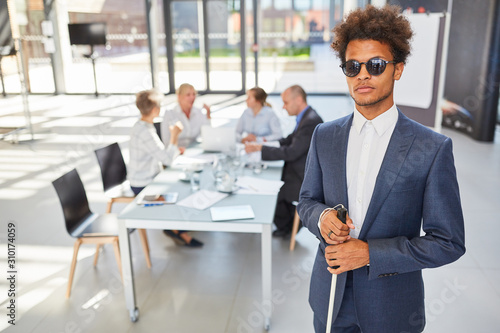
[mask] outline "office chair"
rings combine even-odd
[[[95,152],[101,171],[104,192],[109,199],[107,206],[106,213],[111,213],[113,203],[118,202],[125,203],[129,203],[133,201],[135,196],[130,187],[127,180],[127,172],[125,163],[118,143],[114,143],[110,145],[96,150]],[[143,249],[146,259],[147,267],[151,268],[148,240],[145,229],[138,229],[138,231]]]
[[[158,136],[159,136],[160,139],[162,139],[161,132],[161,123],[159,122],[154,122],[154,126]]]
[[[300,218],[297,212],[297,210],[295,210],[295,213],[293,221],[292,231],[291,235],[290,246],[289,250],[292,251],[294,250],[296,241],[296,235],[298,232],[299,228]],[[294,205],[297,206],[298,202],[295,201],[291,203]]]
[[[122,273],[118,236],[118,224],[116,216],[111,214],[99,215],[91,212],[84,187],[76,169],[74,169],[52,182],[60,201],[62,208],[67,232],[71,237],[76,238],[67,289],[66,298],[70,297],[72,283],[76,266],[78,250],[81,244],[96,244],[97,246],[94,261],[96,267],[100,246],[109,243],[113,244],[114,251],[120,274]]]
[[[132,202],[135,196],[131,189],[127,181],[127,169],[118,143],[114,143],[110,145],[96,150],[95,153],[100,167],[104,191],[109,199],[107,207],[106,213],[111,213],[113,203],[118,202],[127,203]]]

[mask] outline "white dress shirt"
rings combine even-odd
[[[173,126],[178,120],[183,124],[183,129],[179,136],[178,146],[186,147],[197,139],[197,138],[201,133],[201,127],[204,125],[211,125],[210,119],[207,118],[206,114],[202,113],[201,109],[193,106],[191,109],[189,120],[178,104],[172,110],[166,110],[161,126],[161,132],[162,140],[165,145],[168,145],[170,141],[170,133],[169,126]]]
[[[131,186],[136,187],[142,187],[147,186],[162,169],[162,165],[170,165],[179,152],[178,147],[170,144],[166,149],[156,132],[154,125],[144,121],[140,120],[132,127],[129,150],[130,156],[130,160],[127,167],[127,175]]]
[[[349,232],[352,238],[358,238],[371,200],[377,177],[391,137],[398,119],[398,112],[396,106],[394,105],[389,109],[372,120],[367,120],[355,107],[353,120],[349,135],[346,160],[346,177],[347,181],[349,216],[352,220],[355,228]],[[325,213],[331,209],[328,209],[323,212],[320,219]]]

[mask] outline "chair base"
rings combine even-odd
[[[121,261],[118,236],[110,236],[106,237],[82,237],[77,239],[74,244],[74,249],[67,289],[66,298],[70,297],[73,280],[77,261],[77,257],[79,249],[82,244],[96,244],[96,253],[94,259],[94,267],[97,263],[98,255],[100,246],[111,243],[113,245],[115,256],[122,280],[123,280],[122,271]]]

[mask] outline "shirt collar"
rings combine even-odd
[[[397,122],[398,116],[397,106],[393,103],[392,107],[372,120],[370,121],[373,125],[376,131],[379,136],[383,135],[387,130]],[[356,130],[359,135],[364,126],[368,121],[355,107],[354,110],[354,115],[352,125]]]
[[[310,107],[309,106],[308,104],[296,117],[296,128],[300,123],[300,122],[304,115],[306,110]]]

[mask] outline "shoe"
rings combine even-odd
[[[171,238],[177,245],[189,247],[202,247],[204,244],[200,241],[199,241],[194,238],[193,237],[189,243],[187,243],[180,235],[184,232],[180,232],[176,233],[170,230],[163,230],[164,234]]]
[[[285,238],[292,233],[291,232],[291,231],[284,229],[278,229],[274,231],[273,230],[272,236],[278,238]]]
[[[180,234],[174,232],[170,230],[163,230],[163,233],[167,236],[171,238],[176,244],[182,246],[186,244],[186,243],[183,238],[180,237]]]
[[[190,247],[196,248],[197,247],[201,247],[205,244],[201,242],[194,238],[192,238],[190,242],[185,244],[185,246]]]

